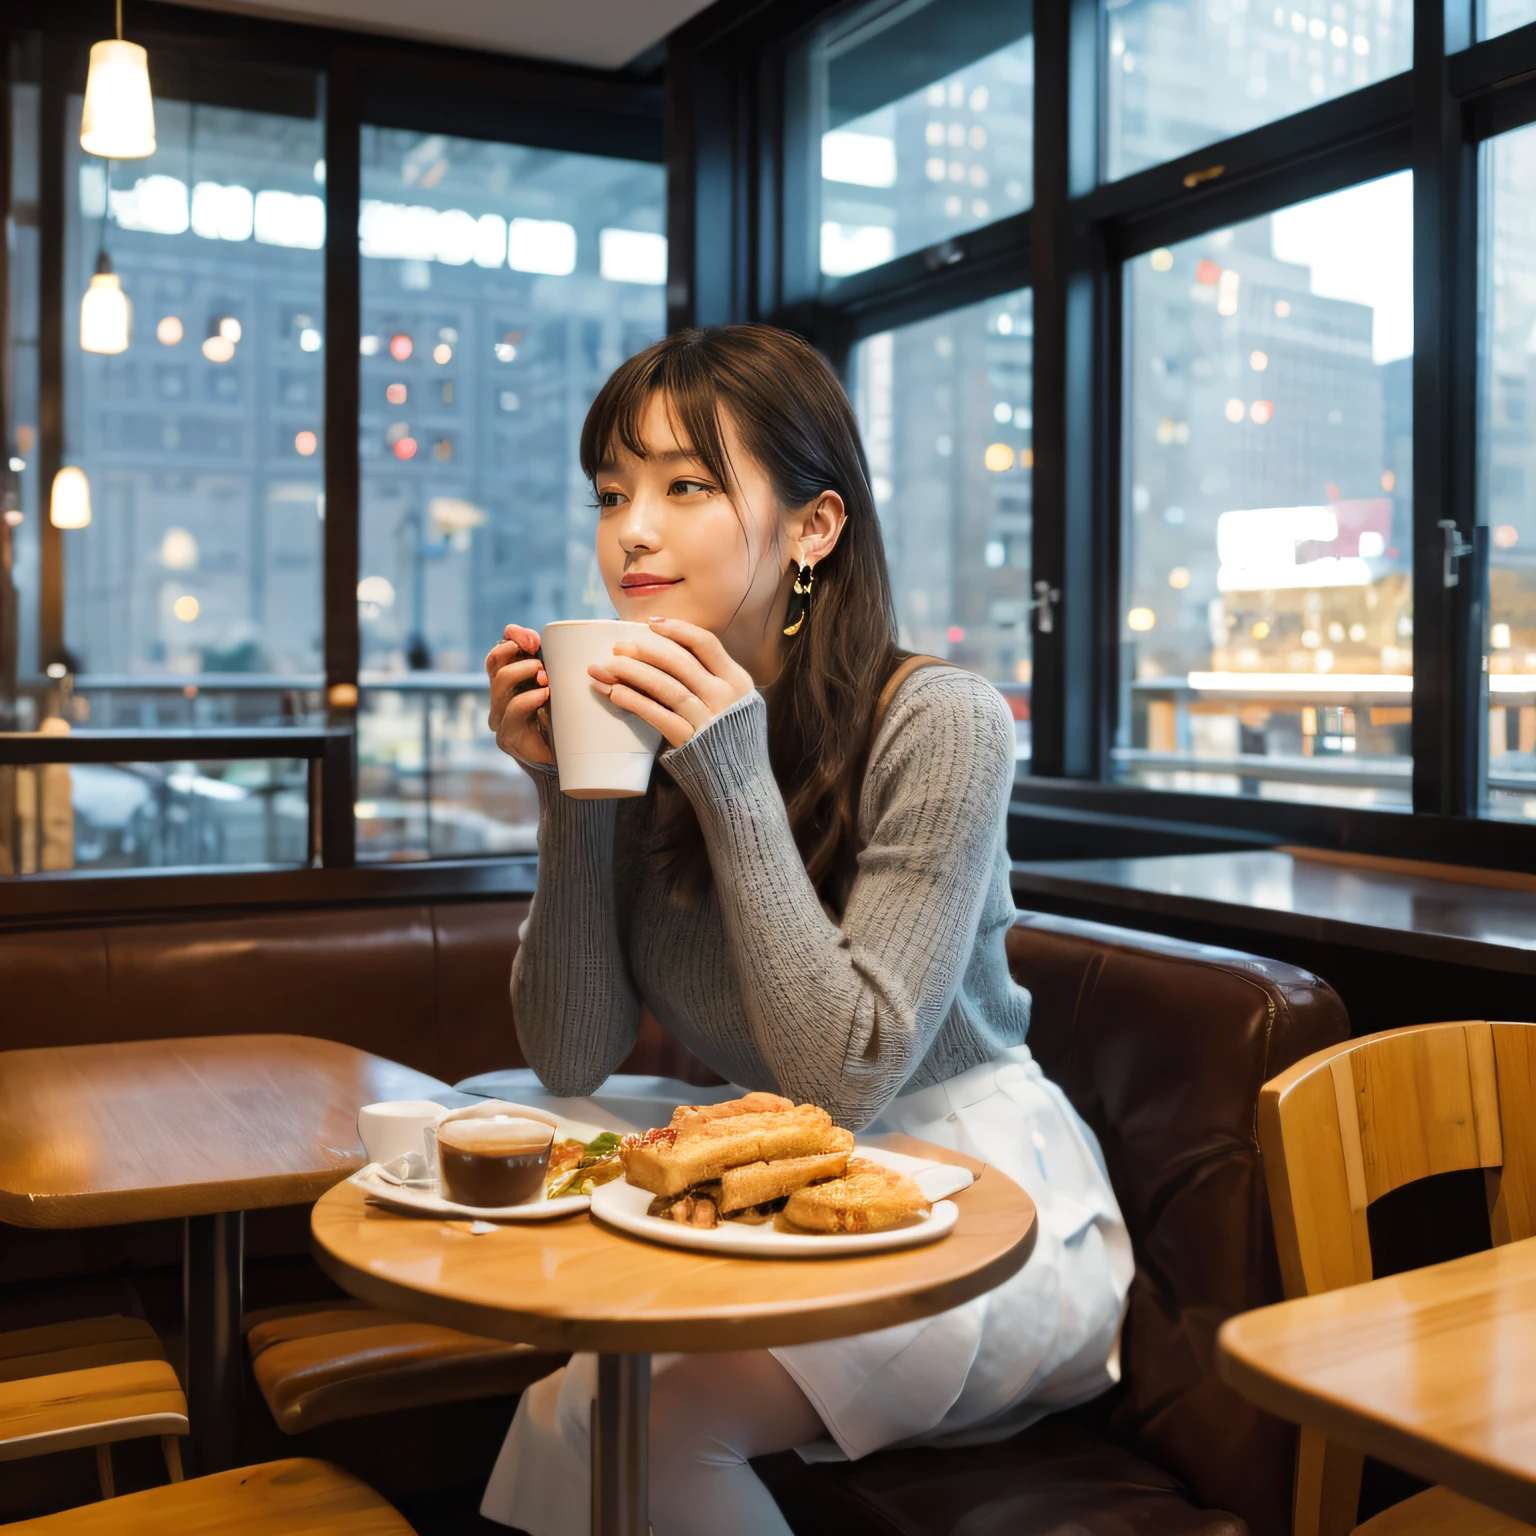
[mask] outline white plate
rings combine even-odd
[[[668,1246],[741,1257],[796,1259],[848,1256],[920,1246],[940,1239],[958,1222],[958,1206],[946,1199],[937,1200],[928,1216],[908,1226],[880,1232],[857,1234],[806,1235],[776,1231],[771,1221],[756,1225],[727,1221],[712,1229],[695,1228],[646,1214],[653,1196],[621,1179],[599,1187],[590,1198],[592,1217],[624,1232]],[[856,1154],[916,1177],[932,1199],[930,1182],[941,1182],[949,1194],[974,1182],[968,1172],[950,1165],[935,1165],[878,1148],[856,1145]],[[939,1181],[922,1177],[929,1170],[943,1170]]]
[[[451,1219],[523,1223],[550,1220],[588,1209],[592,1198],[586,1195],[534,1200],[510,1207],[488,1208],[466,1206],[445,1198],[435,1180],[428,1186],[410,1186],[393,1183],[378,1175],[378,1164],[369,1164],[352,1176],[349,1181],[359,1186],[372,1201],[404,1214]],[[498,1112],[504,1113],[509,1109],[528,1113],[555,1125],[555,1141],[573,1139],[587,1142],[604,1133],[604,1128],[583,1122],[559,1120],[543,1111],[532,1111],[521,1105],[498,1106]]]

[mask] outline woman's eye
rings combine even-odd
[[[623,492],[609,490],[599,492],[597,498],[599,508],[611,508],[620,505],[623,500]]]
[[[711,492],[713,487],[705,481],[690,479],[682,479],[673,482],[671,489],[671,494],[684,496],[694,494]]]

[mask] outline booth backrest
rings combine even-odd
[[[1241,1513],[1262,1536],[1280,1536],[1288,1526],[1294,1441],[1289,1429],[1248,1406],[1217,1381],[1213,1353],[1216,1328],[1230,1314],[1280,1298],[1280,1287],[1255,1125],[1261,1083],[1303,1056],[1348,1036],[1345,1008],[1327,984],[1291,966],[1157,936],[1061,918],[1025,915],[1009,936],[1010,966],[1035,997],[1030,1046],[1098,1136],[1135,1245],[1137,1266],[1122,1343],[1123,1382],[1107,1403],[1109,1432],[1182,1478],[1201,1502]],[[167,1036],[272,1031],[311,1034],[355,1044],[453,1082],[476,1073],[520,1064],[507,983],[526,902],[490,901],[371,907],[0,933],[0,1048]],[[719,1080],[648,1018],[627,1069],[706,1083]],[[12,1234],[61,1240],[57,1261],[72,1268],[109,1262],[102,1234]],[[48,1252],[10,1243],[0,1277],[38,1274]]]
[[[1122,1383],[1107,1403],[1109,1432],[1181,1478],[1201,1503],[1239,1513],[1263,1536],[1289,1531],[1295,1431],[1249,1405],[1218,1380],[1214,1359],[1215,1332],[1228,1316],[1282,1298],[1256,1126],[1257,1097],[1262,1083],[1299,1059],[1349,1035],[1344,1004],[1326,983],[1296,967],[1231,951],[1072,919],[1026,914],[1008,936],[1012,971],[1034,994],[1030,1044],[1045,1073],[1060,1084],[1097,1135],[1133,1241],[1137,1263],[1122,1340]]]

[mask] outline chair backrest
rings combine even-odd
[[[1465,1170],[1484,1169],[1493,1244],[1536,1235],[1536,1024],[1462,1021],[1408,1027],[1344,1042],[1307,1057],[1265,1085],[1259,1097],[1258,1122],[1282,1275],[1287,1296],[1309,1295],[1368,1281],[1374,1276],[1366,1211],[1374,1201],[1424,1177]],[[1316,1430],[1303,1430],[1298,1447],[1293,1525],[1295,1536],[1345,1536],[1356,1524],[1363,1457],[1359,1452],[1326,1441]]]
[[[1416,1026],[1351,1040],[1308,1057],[1265,1085],[1259,1099],[1259,1126],[1283,1279],[1288,1297],[1312,1294],[1370,1280],[1373,1270],[1366,1216],[1368,1205],[1406,1184],[1437,1174],[1482,1167],[1487,1177],[1491,1231],[1495,1244],[1536,1234],[1536,1024],[1464,1021]]]

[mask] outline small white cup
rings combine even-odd
[[[615,644],[637,641],[652,634],[647,624],[614,620],[581,620],[552,623],[541,631],[542,655],[550,686],[550,714],[561,790],[572,798],[589,799],[632,797],[645,794],[661,737],[659,730],[611,703],[595,686],[587,667],[611,660]]]
[[[407,1101],[382,1101],[359,1109],[357,1120],[358,1131],[369,1162],[387,1163],[407,1152],[421,1154],[423,1150],[423,1130],[429,1126],[434,1126],[452,1111],[432,1101]]]

